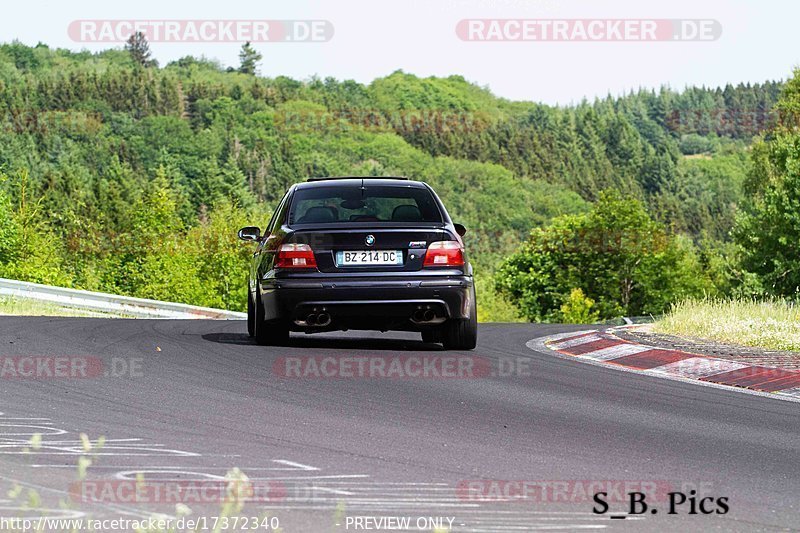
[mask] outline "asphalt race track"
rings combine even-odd
[[[232,467],[239,467],[253,483],[272,490],[247,504],[244,515],[277,517],[284,531],[357,531],[355,517],[374,517],[452,518],[454,531],[617,530],[680,531],[780,531],[800,526],[800,404],[602,368],[530,350],[525,343],[534,338],[580,328],[536,325],[480,325],[478,349],[456,354],[418,340],[417,334],[352,332],[295,338],[291,347],[260,347],[248,340],[243,322],[6,317],[0,319],[1,357],[90,357],[89,377],[28,378],[3,375],[0,384],[0,507],[4,514],[66,516],[80,515],[143,517],[155,511],[175,515],[174,500],[128,501],[118,495],[95,502],[81,502],[78,489],[134,479],[216,483]],[[281,377],[284,357],[331,356],[433,360],[452,355],[469,357],[492,370],[465,377]],[[627,501],[614,502],[606,515],[593,515],[592,487],[666,488],[643,515],[613,520],[627,511]],[[696,489],[700,496],[727,497],[730,512],[690,515],[688,502],[679,508],[680,515],[669,515],[665,491]],[[107,439],[80,484],[76,464],[85,452],[78,434]],[[39,511],[22,511],[7,492],[15,483],[38,491],[42,501]],[[187,503],[195,516],[218,514],[219,504]],[[522,499],[511,487],[547,487]],[[59,510],[59,500],[67,501],[76,511]],[[43,435],[40,446],[27,443],[36,433]],[[91,371],[101,358],[102,373]]]

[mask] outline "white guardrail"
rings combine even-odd
[[[206,319],[239,320],[246,319],[247,313],[243,313],[176,303],[65,288],[0,278],[0,296],[8,296],[45,302],[70,308],[139,318]]]

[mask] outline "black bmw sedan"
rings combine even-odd
[[[241,228],[239,238],[257,243],[249,276],[248,333],[262,344],[283,344],[288,340],[290,331],[317,332],[339,330],[418,331],[425,342],[440,342],[448,349],[474,349],[477,337],[476,299],[472,268],[466,256],[462,239],[466,228],[452,222],[441,201],[428,184],[403,178],[315,178],[291,187],[278,205],[264,233],[257,227]]]

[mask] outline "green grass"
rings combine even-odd
[[[653,331],[662,333],[707,339],[746,346],[785,350],[800,350],[800,306],[794,303],[781,301],[727,300],[688,300],[673,306],[672,310],[653,325]]]

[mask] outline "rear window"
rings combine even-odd
[[[433,223],[442,222],[442,216],[434,198],[429,189],[414,187],[380,186],[329,186],[323,186],[296,190],[289,217],[289,224],[326,224],[367,222],[376,223]]]

